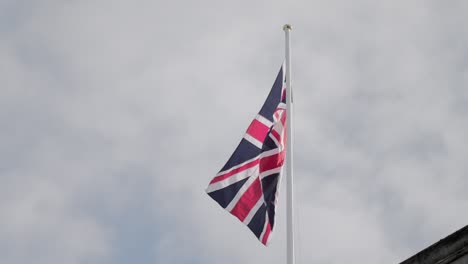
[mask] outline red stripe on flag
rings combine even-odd
[[[279,119],[279,114],[277,109],[274,113],[274,119],[277,120]]]
[[[269,131],[269,127],[262,123],[256,119],[254,119],[247,130],[247,134],[248,134],[256,139],[261,142],[264,142],[264,140]]]
[[[259,169],[260,173],[273,169],[277,168],[283,165],[284,161],[285,151],[283,151],[279,153],[274,155],[262,158],[260,161]]]
[[[286,116],[287,114],[285,110],[282,110],[285,112],[283,112],[281,117],[281,121],[283,125],[283,127],[286,127]]]
[[[244,221],[244,220],[249,213],[250,211],[255,205],[261,197],[263,193],[261,189],[261,184],[259,178],[256,178],[254,181],[243,195],[231,211],[231,213],[237,217],[240,221]]]
[[[266,225],[267,225],[266,228],[264,235],[262,239],[262,242],[265,246],[268,241],[268,238],[271,232],[271,227],[269,222],[267,222]]]
[[[210,183],[211,184],[221,181],[228,178],[233,175],[238,173],[255,166],[255,165],[259,164],[259,160],[258,158],[242,166],[232,170],[224,174],[214,177]]]
[[[281,137],[277,131],[273,129],[271,132],[271,133],[280,144],[281,142]]]

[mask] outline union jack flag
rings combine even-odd
[[[285,157],[286,147],[286,97],[284,65],[283,65],[263,106],[248,128],[242,140],[223,168],[211,181],[206,190],[209,196],[213,198],[219,205],[236,217],[247,226],[263,244],[267,245],[274,227],[276,206],[278,198],[278,191],[282,169]]]

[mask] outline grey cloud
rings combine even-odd
[[[388,263],[400,261],[465,224],[467,201],[465,192],[467,113],[467,59],[466,4],[461,1],[442,3],[435,1],[394,1],[390,3],[324,1],[283,3],[269,2],[218,2],[90,1],[30,3],[24,2],[2,2],[0,25],[0,120],[2,124],[0,132],[0,261],[7,263],[127,263],[131,261],[165,263],[282,263],[284,256],[284,194],[280,199],[277,227],[270,248],[262,247],[244,226],[218,207],[203,191],[208,182],[229,156],[265,97],[283,58],[282,23],[293,23],[293,70],[296,110],[296,174],[298,209],[298,259],[303,262],[340,263],[345,262]]]

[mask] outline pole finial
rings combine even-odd
[[[290,24],[286,24],[283,26],[283,30],[285,31],[288,30],[292,30],[292,26]]]

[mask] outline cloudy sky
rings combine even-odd
[[[260,244],[247,228],[223,210],[203,192],[205,187],[229,157],[266,97],[284,57],[283,23],[292,23],[293,82],[295,89],[295,168],[297,208],[297,263],[398,263],[468,223],[468,142],[468,1],[376,1],[366,0],[344,1],[109,1],[0,0],[0,264],[139,263],[285,263],[285,200],[281,195],[275,233],[268,249]]]

